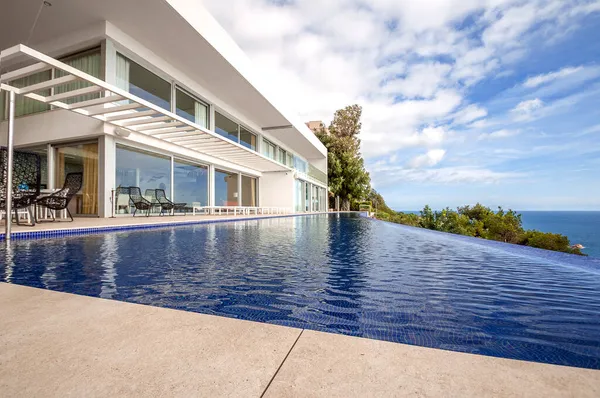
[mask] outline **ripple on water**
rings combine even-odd
[[[9,250],[1,248],[0,280],[61,291],[290,326],[472,353],[600,369],[600,263],[586,259],[481,241],[349,216],[329,215],[239,222],[33,241],[15,241]]]

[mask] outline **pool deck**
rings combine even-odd
[[[322,213],[299,213],[297,214],[233,215],[187,215],[165,216],[153,216],[147,217],[143,216],[131,217],[100,218],[96,217],[76,217],[73,222],[62,221],[50,222],[41,222],[33,226],[18,225],[13,222],[12,229],[13,234],[32,233],[67,232],[71,231],[97,229],[98,232],[111,229],[115,230],[128,227],[148,227],[152,226],[159,227],[164,226],[198,224],[204,223],[240,221],[252,219],[262,219],[288,217]],[[0,240],[4,240],[4,221],[0,221]]]
[[[478,397],[488,396],[600,397],[600,371],[488,357],[285,327],[56,292],[0,282],[0,395],[13,397],[148,396],[217,396],[264,397],[445,396]]]

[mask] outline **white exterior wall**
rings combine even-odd
[[[262,206],[285,207],[292,209],[294,208],[294,177],[293,172],[271,172],[269,173],[263,173],[263,175],[259,181],[259,205]]]
[[[21,117],[15,119],[14,136],[14,143],[16,147],[20,146],[36,144],[43,144],[62,141],[79,140],[86,139],[99,136],[103,134],[103,122],[65,110],[54,110]],[[0,141],[5,145],[7,138],[7,120],[0,124]]]

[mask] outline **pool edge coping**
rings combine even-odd
[[[64,237],[69,236],[81,236],[93,234],[109,232],[130,231],[164,228],[182,226],[235,222],[297,217],[327,214],[329,212],[318,212],[316,213],[304,213],[296,214],[274,215],[259,216],[243,218],[233,218],[229,217],[221,219],[197,220],[173,221],[163,221],[154,223],[136,224],[112,225],[89,227],[83,227],[59,228],[36,231],[17,231],[11,233],[11,240],[29,240]],[[0,232],[0,242],[6,241],[6,236],[5,232]]]

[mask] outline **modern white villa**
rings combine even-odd
[[[0,71],[3,90],[0,99],[0,146],[7,146],[9,91],[14,92],[14,150],[36,152],[42,156],[41,188],[50,190],[62,187],[67,173],[83,173],[82,188],[68,206],[74,216],[110,217],[131,214],[130,207],[114,195],[117,188],[134,186],[144,190],[163,189],[172,201],[187,204],[188,208],[207,206],[279,207],[294,212],[327,211],[327,151],[309,128],[281,104],[280,97],[294,94],[269,91],[268,77],[255,70],[247,57],[198,0],[50,0],[44,4],[38,0],[7,1],[0,5]]]

